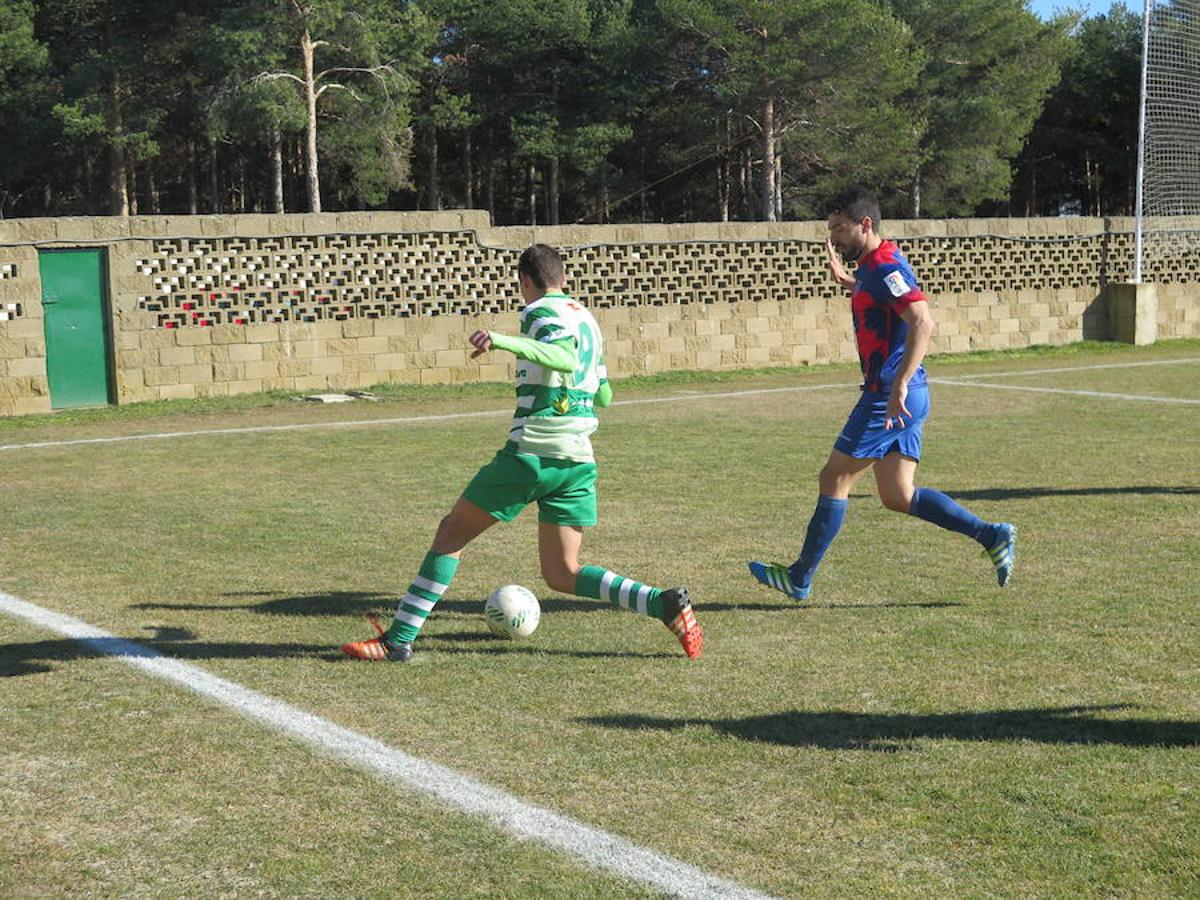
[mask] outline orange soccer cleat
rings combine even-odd
[[[662,592],[659,598],[662,603],[664,624],[675,634],[688,658],[693,659],[697,658],[702,654],[704,632],[695,617],[687,589],[683,587],[676,587]]]
[[[386,631],[374,615],[365,616],[377,632],[377,636],[371,639],[343,644],[340,648],[341,652],[353,658],[366,660],[407,662],[414,656],[411,643],[392,643],[386,640]]]

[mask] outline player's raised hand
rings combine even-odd
[[[476,358],[482,354],[492,349],[492,340],[489,332],[485,330],[478,330],[469,336],[469,342],[476,348],[471,355],[472,360]]]
[[[840,253],[834,245],[831,238],[827,238],[825,244],[827,255],[827,265],[836,281],[844,286],[849,287],[853,285],[855,279],[846,268]]]

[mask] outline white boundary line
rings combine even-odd
[[[1096,370],[1134,368],[1140,367],[1174,365],[1200,364],[1200,357],[1193,358],[1090,365],[1026,370],[1015,370],[1004,372],[969,374],[953,377],[959,379],[993,378],[998,377],[1015,377],[1029,375],[1058,374]]]
[[[510,406],[503,409],[421,416],[280,425],[154,433],[16,444],[0,445],[0,451],[9,451],[39,449],[94,444],[105,444],[193,437],[249,434],[327,429],[405,425],[505,415],[510,417],[514,409]],[[627,406],[702,399],[722,399],[775,393],[857,388],[857,384],[844,383],[757,389],[730,392],[674,394],[664,397],[617,401],[612,406]]]
[[[929,379],[931,384],[959,387],[980,388],[1021,392],[1068,395],[1147,402],[1192,405],[1200,405],[1200,399],[1171,398],[1146,395],[1135,395],[1085,390],[1046,388],[973,381],[960,381],[940,379]]]
[[[511,407],[502,409],[434,415],[265,426],[154,433],[16,444],[0,445],[0,452],[96,444],[104,444],[195,437],[299,431],[308,430],[408,425],[507,415],[511,415]],[[1075,390],[1024,387],[990,384],[962,379],[1010,377],[1083,371],[1165,365],[1200,364],[1200,358],[1191,358],[1033,370],[1019,370],[944,378],[930,379],[933,384],[988,387],[1006,390],[1069,394],[1114,399],[1173,403],[1191,405],[1200,403],[1195,400]],[[759,395],[857,388],[855,383],[828,383],[822,384],[711,393],[697,392],[676,392],[668,396],[614,402],[614,407],[698,400],[738,398]]]
[[[100,654],[114,657],[150,675],[175,684],[377,776],[399,788],[425,794],[466,813],[487,819],[491,824],[522,839],[530,839],[593,867],[678,897],[761,898],[767,896],[558,813],[528,803],[466,775],[406,753],[263,694],[94,627],[82,621],[0,592],[0,611],[84,644]]]

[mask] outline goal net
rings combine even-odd
[[[1156,270],[1172,267],[1182,258],[1200,253],[1200,0],[1146,0],[1144,15],[1144,106],[1142,203],[1137,222],[1141,280],[1155,280]]]

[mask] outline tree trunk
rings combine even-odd
[[[729,168],[728,160],[722,159],[716,170],[717,184],[718,216],[718,221],[729,222],[729,203],[730,199]]]
[[[740,209],[743,219],[751,218],[750,211],[752,207],[751,168],[748,149],[743,149],[739,154],[739,169]]]
[[[723,122],[723,146],[718,146],[718,153],[719,163],[716,170],[717,180],[718,212],[719,221],[725,222],[729,221],[731,194],[732,190],[731,179],[731,168],[729,155],[731,151],[732,143],[731,124],[728,114]]]
[[[272,181],[272,211],[276,213],[283,213],[285,209],[283,170],[282,135],[278,126],[274,124],[269,129]]]
[[[495,158],[490,153],[486,164],[485,177],[485,202],[489,213],[491,224],[496,224],[495,170]]]
[[[306,177],[309,211],[316,213],[322,212],[319,179],[319,167],[317,151],[317,132],[316,91],[314,71],[314,43],[306,27],[301,38],[301,45],[304,73],[304,85],[307,113],[306,135],[307,143],[307,172]]]
[[[153,169],[148,167],[146,178],[146,185],[147,199],[149,206],[149,213],[156,216],[160,211],[160,199],[159,192]]]
[[[784,219],[782,185],[782,156],[777,150],[775,157],[775,174],[774,178],[775,198],[775,206],[777,219],[780,220]]]
[[[474,189],[473,146],[471,130],[468,126],[465,130],[464,141],[464,178],[465,182],[464,199],[464,207],[470,209],[474,207]]]
[[[210,161],[209,204],[211,213],[221,213],[221,202],[219,178],[219,169],[218,146],[216,141],[210,141]]]
[[[245,157],[241,155],[236,158],[234,173],[236,180],[236,195],[234,208],[240,213],[245,213],[247,209],[247,189]]]
[[[186,176],[188,199],[188,210],[191,215],[196,215],[198,211],[198,191],[196,179],[196,161],[195,144],[193,139],[188,139],[186,151],[187,159],[187,169]]]
[[[85,154],[83,159],[84,199],[84,210],[89,213],[93,212],[95,208],[94,203],[94,170],[93,157],[89,154]]]
[[[556,155],[549,160],[548,169],[549,178],[546,191],[548,208],[548,224],[556,226],[560,224],[559,184],[560,168],[560,161]]]
[[[768,97],[764,103],[762,113],[762,146],[763,154],[761,200],[761,213],[763,221],[772,222],[777,221],[776,196],[775,182],[776,176],[776,168],[775,101],[773,97]]]
[[[110,186],[111,214],[119,216],[129,216],[129,198],[127,180],[127,157],[122,143],[123,135],[123,124],[121,111],[119,75],[114,73],[110,86],[109,130],[112,138],[110,146]]]
[[[610,199],[608,175],[608,164],[606,160],[601,166],[600,177],[601,175],[601,224],[608,224],[610,217]]]
[[[911,187],[911,217],[918,220],[921,216],[922,184],[921,172],[919,168],[914,174]]]
[[[429,135],[428,176],[428,208],[437,211],[442,210],[442,203],[439,180],[439,147],[436,126],[431,123]]]
[[[536,194],[536,172],[534,163],[530,161],[527,166],[526,173],[527,203],[528,201],[528,224],[533,225],[537,225]]]

